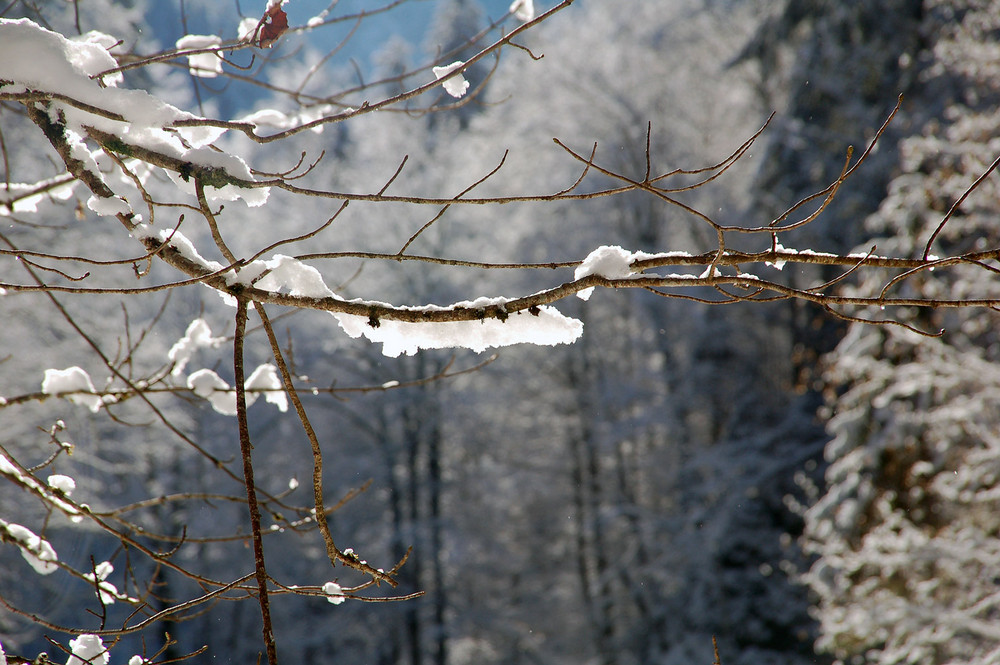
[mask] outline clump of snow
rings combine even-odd
[[[83,517],[75,506],[64,498],[75,488],[75,482],[72,478],[56,475],[50,476],[49,487],[45,487],[29,474],[24,474],[10,459],[0,454],[0,474],[7,476],[19,485],[32,489],[52,505],[62,511],[74,522],[82,521]],[[63,490],[62,494],[48,491],[50,488]],[[67,448],[71,448],[72,444],[63,440],[62,445]],[[68,487],[69,492],[65,491]]]
[[[42,385],[42,393],[50,395],[60,395],[70,393],[66,396],[70,402],[86,406],[94,413],[99,411],[104,402],[101,396],[95,394],[95,388],[87,372],[78,366],[74,366],[63,370],[46,369]]]
[[[467,348],[479,353],[487,349],[525,343],[550,346],[573,343],[582,333],[583,325],[581,321],[563,315],[551,306],[540,306],[535,313],[519,312],[511,315],[504,321],[493,318],[474,321],[436,322],[411,322],[383,319],[376,328],[364,317],[340,313],[333,314],[344,331],[353,338],[365,337],[371,341],[383,344],[382,353],[389,357],[397,357],[402,354],[412,355],[421,349]],[[446,308],[429,306],[422,309],[431,311],[458,307],[479,308],[501,305],[509,301],[504,298],[480,298],[475,301],[458,303]]]
[[[137,599],[127,597],[120,593],[112,583],[106,581],[107,577],[115,570],[109,561],[105,561],[98,564],[94,567],[94,572],[85,574],[84,573],[83,578],[91,582],[96,586],[98,596],[102,605],[111,605],[117,600],[123,600],[131,602],[137,602]]]
[[[194,394],[209,401],[214,410],[224,415],[237,415],[236,394],[224,380],[215,372],[209,369],[201,369],[191,374],[187,380],[187,384]]]
[[[214,78],[222,73],[222,60],[217,51],[188,55],[189,73],[194,76],[205,78]],[[216,35],[186,35],[177,40],[175,47],[180,50],[196,50],[211,49],[219,47],[223,41]]]
[[[576,269],[574,273],[574,279],[578,280],[589,275],[598,275],[610,279],[624,279],[632,275],[631,263],[638,258],[637,254],[628,251],[619,246],[601,246],[591,252]],[[593,287],[579,291],[576,295],[583,300],[588,300],[594,291]]]
[[[237,411],[236,392],[217,373],[209,369],[201,369],[191,374],[187,380],[187,384],[194,394],[208,400],[214,410],[224,415],[235,415]],[[267,402],[274,404],[282,412],[288,411],[287,397],[276,367],[269,364],[262,364],[256,368],[243,384],[247,392],[245,397],[248,408],[262,394]]]
[[[67,496],[70,496],[76,487],[75,480],[71,477],[60,474],[55,474],[48,476],[47,483],[49,487],[62,493]]]
[[[177,251],[185,258],[200,265],[208,272],[218,272],[224,268],[223,264],[203,258],[190,240],[179,231],[172,229],[157,229],[146,224],[142,224],[132,228],[132,235],[137,238],[151,237],[166,243]]]
[[[709,264],[705,269],[698,277],[700,279],[704,279],[714,277],[723,276],[717,265]]]
[[[0,531],[4,535],[0,538],[0,542],[12,542],[16,544],[25,560],[41,575],[48,575],[56,570],[57,566],[54,562],[58,561],[58,556],[48,541],[40,537],[26,527],[0,519]]]
[[[780,242],[774,239],[774,251],[779,255],[783,253],[792,254],[796,254],[797,250],[790,250],[782,246]],[[777,260],[773,262],[765,262],[765,264],[773,267],[778,270],[782,270],[786,262],[785,260]]]
[[[131,215],[133,211],[128,202],[119,197],[103,197],[91,196],[87,202],[87,207],[99,215],[104,216],[115,216],[119,214]]]
[[[109,661],[109,654],[100,637],[92,634],[83,634],[72,640],[69,644],[72,654],[67,661],[66,665],[106,665]]]
[[[245,388],[248,392],[246,397],[248,406],[255,401],[259,393],[263,393],[266,401],[273,404],[282,412],[286,412],[288,408],[287,397],[276,367],[271,364],[262,364],[255,369],[245,383]]]
[[[328,582],[322,586],[323,592],[328,596],[327,599],[331,604],[338,605],[344,602],[346,599],[341,586],[335,582]]]
[[[517,19],[526,22],[533,20],[535,17],[535,10],[533,0],[514,0],[510,6],[508,11],[514,14]]]
[[[173,363],[172,376],[179,376],[183,371],[192,356],[200,348],[215,348],[226,341],[224,337],[213,337],[208,323],[202,318],[197,318],[189,324],[183,337],[174,344],[168,352],[168,359]]]
[[[60,177],[46,179],[33,183],[0,183],[0,195],[4,195],[0,202],[0,216],[21,213],[38,213],[38,205],[48,198],[65,201],[72,197],[74,190],[80,181],[74,179],[60,184],[54,184],[64,178]]]
[[[220,136],[224,129],[191,127],[175,131],[171,127],[178,121],[198,118],[142,91],[114,88],[119,79],[112,75],[104,76],[105,87],[91,77],[117,67],[117,63],[100,42],[69,40],[26,19],[10,20],[0,19],[0,78],[5,93],[18,93],[30,90],[67,96],[107,113],[97,113],[66,103],[52,101],[50,113],[66,125],[65,136],[72,153],[94,177],[103,180],[104,176],[94,163],[83,141],[89,127],[115,135],[127,143],[143,147],[167,156],[204,167],[220,169],[241,180],[254,181],[247,165],[237,157],[209,150],[205,147]],[[233,185],[226,185],[218,190],[210,186],[205,194],[213,199],[230,200],[242,198],[251,206],[261,205],[267,198],[267,188],[240,188]],[[218,60],[214,53],[208,55]]]
[[[442,85],[447,93],[456,98],[460,98],[465,95],[470,85],[461,73],[444,81]],[[436,66],[432,68],[435,77],[439,80],[447,76],[456,70],[464,66],[464,61],[457,61],[448,65],[440,67]]]
[[[261,262],[266,270],[270,271],[255,284],[257,288],[268,291],[278,292],[284,289],[291,295],[296,296],[319,298],[330,297],[334,295],[324,282],[321,275],[317,269],[292,257],[278,254],[270,260]],[[252,275],[253,266],[247,266],[251,270],[245,269],[240,274],[241,281]]]
[[[317,105],[301,108],[295,114],[289,114],[270,108],[260,109],[240,119],[241,122],[251,123],[258,127],[270,127],[280,130],[296,127],[310,123],[318,119],[338,113],[347,113],[352,110],[347,107],[336,107],[326,104],[317,104]],[[324,125],[320,124],[309,129],[315,133],[322,133]]]

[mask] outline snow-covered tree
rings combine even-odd
[[[819,557],[804,579],[818,595],[817,616],[823,629],[819,645],[844,660],[862,657],[874,663],[990,663],[1000,661],[1000,635],[997,631],[997,563],[998,417],[1000,413],[1000,367],[997,352],[997,315],[992,309],[960,312],[913,311],[902,321],[913,328],[894,326],[875,329],[855,324],[831,356],[827,379],[835,397],[831,398],[825,492],[806,513],[808,550]],[[998,182],[993,172],[1000,149],[1000,121],[995,110],[1000,97],[1000,72],[995,55],[1000,47],[1000,4],[993,2],[927,2],[919,32],[935,36],[921,51],[907,54],[916,70],[904,120],[916,130],[899,147],[900,166],[878,211],[865,222],[880,250],[917,257],[960,254],[968,257],[944,277],[935,265],[899,281],[890,275],[872,275],[856,286],[856,294],[895,293],[914,298],[968,295],[996,297],[997,281],[975,269],[996,254],[977,255],[997,242]]]

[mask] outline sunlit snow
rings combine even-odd
[[[72,654],[67,661],[66,665],[107,665],[109,658],[109,654],[100,637],[92,634],[83,634],[72,640],[69,643]]]
[[[510,6],[508,11],[514,14],[517,19],[525,22],[533,20],[535,17],[535,10],[533,0],[514,0]]]
[[[610,279],[623,279],[629,277],[632,273],[630,264],[637,258],[636,254],[628,251],[619,246],[601,246],[591,252],[577,268],[574,273],[574,279],[578,280],[589,275],[598,275]],[[576,295],[583,300],[588,300],[594,291],[593,287],[579,291]]]
[[[189,324],[183,337],[174,344],[168,352],[168,358],[173,364],[172,375],[179,376],[183,371],[195,351],[202,348],[214,348],[225,342],[225,337],[213,337],[208,324],[203,318],[197,318]]]
[[[8,541],[17,544],[22,555],[35,571],[42,575],[48,575],[58,568],[54,562],[58,561],[57,554],[48,541],[43,539],[26,527],[0,519],[0,542]]]
[[[194,394],[209,401],[214,410],[224,415],[235,415],[237,412],[236,393],[230,389],[229,385],[211,369],[202,369],[193,373],[188,377],[187,384]]]
[[[442,85],[448,94],[454,97],[459,98],[463,97],[466,93],[470,85],[461,73],[442,82]],[[461,68],[465,63],[462,61],[456,61],[449,65],[440,67],[436,66],[432,68],[434,75],[439,80],[447,76],[457,69]]]
[[[188,56],[189,71],[190,75],[206,78],[213,78],[222,73],[222,60],[217,52],[196,53]],[[216,35],[186,35],[176,41],[176,48],[182,50],[193,50],[210,49],[220,46],[222,42],[221,38]]]
[[[246,398],[248,405],[255,401],[257,396],[262,393],[266,401],[273,404],[282,412],[286,412],[288,407],[287,398],[276,367],[271,364],[262,364],[255,369],[245,383],[245,388],[248,392]]]
[[[363,336],[371,341],[383,344],[382,353],[389,357],[397,357],[402,354],[412,355],[421,349],[467,348],[479,353],[487,349],[525,343],[550,346],[572,343],[582,335],[583,325],[581,321],[565,316],[553,307],[541,305],[535,313],[519,312],[511,315],[504,321],[493,318],[471,321],[439,322],[410,322],[382,319],[377,327],[372,326],[367,318],[348,314],[334,313],[342,329],[354,339]],[[451,307],[483,308],[503,304],[509,300],[502,298],[481,298],[471,302],[457,303]],[[449,309],[440,307],[426,307],[427,311]]]
[[[95,388],[87,372],[78,366],[74,366],[63,370],[51,369],[45,370],[44,378],[42,384],[42,392],[51,395],[58,395],[70,393],[67,398],[70,402],[86,406],[93,412],[98,412],[103,404],[102,398],[97,395],[81,393],[95,393]]]

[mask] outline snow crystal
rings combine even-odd
[[[338,605],[342,603],[346,600],[341,586],[335,582],[328,582],[322,586],[323,592],[328,596],[327,600],[332,604]]]
[[[6,655],[3,648],[2,643],[0,643],[0,665],[7,665],[7,660]]]
[[[22,555],[35,571],[42,575],[47,575],[55,571],[58,567],[53,562],[58,561],[57,554],[48,541],[44,540],[29,529],[21,525],[0,520],[0,530],[6,534],[0,541],[12,541],[18,545]]]
[[[224,415],[235,415],[237,411],[236,404],[236,394],[225,381],[210,369],[202,369],[193,373],[188,377],[187,384],[194,394],[209,401],[214,410]]]
[[[55,474],[48,476],[47,481],[48,486],[63,493],[64,495],[68,496],[72,494],[76,487],[75,480],[71,477],[59,474]]]
[[[381,319],[377,328],[371,325],[368,318],[340,313],[333,314],[344,331],[354,339],[363,336],[374,342],[383,344],[382,353],[389,357],[397,357],[402,354],[412,355],[421,349],[466,348],[479,352],[492,348],[524,343],[550,346],[573,343],[582,333],[583,325],[581,321],[563,315],[552,306],[540,306],[535,313],[519,312],[511,315],[504,321],[492,318],[473,321],[435,322],[409,322]],[[457,303],[451,307],[483,308],[508,302],[503,298],[482,298],[471,302]],[[427,307],[431,311],[449,308]]]
[[[72,640],[69,644],[72,654],[65,665],[107,665],[109,658],[108,652],[99,636],[91,634],[83,634]]]
[[[255,369],[245,383],[246,390],[256,392],[248,392],[246,398],[249,405],[257,396],[257,391],[262,391],[266,401],[273,404],[282,412],[286,412],[288,408],[287,397],[276,367],[270,364],[262,364]]]
[[[42,385],[42,393],[50,395],[59,395],[69,393],[78,393],[68,395],[67,398],[70,402],[86,406],[95,413],[102,407],[103,401],[99,395],[78,394],[82,393],[95,393],[95,388],[87,372],[78,366],[74,366],[63,370],[46,369]]]
[[[195,351],[201,348],[216,348],[225,341],[225,337],[213,337],[207,322],[202,318],[197,318],[189,324],[183,337],[174,344],[168,352],[168,358],[174,365],[171,375],[177,376],[181,374]]]
[[[214,78],[222,73],[222,60],[217,52],[210,52],[188,55],[189,73],[194,76],[205,78]],[[222,40],[218,35],[187,35],[177,40],[175,47],[180,50],[198,50],[215,48],[221,46]]]
[[[533,0],[515,0],[510,6],[508,11],[513,14],[519,20],[526,22],[533,20],[535,17],[535,10]]]
[[[442,82],[442,85],[448,94],[454,97],[459,98],[463,97],[466,93],[470,85],[461,73]],[[465,65],[464,61],[456,61],[449,65],[441,67],[436,66],[431,69],[438,81]]]
[[[289,490],[293,490],[297,489],[299,485],[299,481],[295,478],[294,477],[289,480],[288,485]]]
[[[128,665],[142,665],[149,662],[141,656],[137,654],[132,656],[128,661]]]

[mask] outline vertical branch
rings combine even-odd
[[[390,574],[375,568],[357,558],[346,555],[335,545],[327,522],[322,480],[323,466],[322,451],[316,434],[292,381],[292,377],[282,354],[279,343],[270,320],[261,303],[255,303],[255,309],[259,316],[267,336],[285,389],[300,420],[303,430],[310,442],[314,463],[312,484],[314,492],[315,518],[326,548],[328,557],[333,566],[338,561],[350,567],[370,575],[376,582],[385,582],[394,587],[398,584]]]
[[[258,594],[263,624],[262,630],[269,665],[278,665],[276,647],[271,619],[267,586],[267,578],[260,525],[261,521],[259,505],[257,501],[251,453],[252,448],[247,417],[247,408],[245,396],[245,371],[243,354],[248,305],[246,300],[238,298],[234,344],[234,378],[237,400],[237,417],[247,499],[250,515]]]

